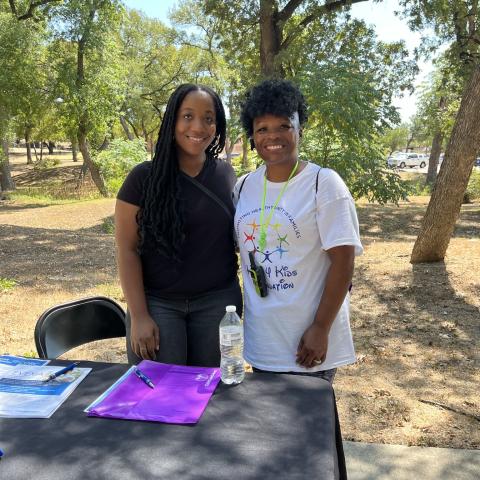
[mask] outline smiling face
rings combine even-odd
[[[258,154],[264,161],[267,167],[279,164],[294,164],[298,159],[298,147],[300,135],[300,127],[297,112],[291,118],[284,116],[278,116],[270,114],[263,115],[254,119],[253,124],[253,138]]]
[[[204,158],[206,149],[214,139],[216,132],[216,119],[214,103],[212,97],[206,92],[197,90],[191,92],[186,95],[178,110],[176,119],[175,132],[175,138],[179,159],[197,159]]]

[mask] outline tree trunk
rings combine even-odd
[[[225,146],[226,162],[230,164],[231,164],[231,153],[233,148],[233,144],[231,143],[229,137],[228,139],[228,135],[225,140]]]
[[[31,127],[27,126],[25,130],[25,138],[27,154],[27,165],[29,165],[33,164],[33,162],[31,150],[30,136],[31,132]]]
[[[260,53],[261,73],[263,77],[284,77],[284,71],[281,62],[277,61],[277,57],[280,52],[283,32],[278,17],[278,6],[276,0],[260,0]]]
[[[9,151],[8,140],[2,137],[2,153],[0,157],[0,183],[2,191],[7,190],[15,190],[15,184],[12,179],[9,161]]]
[[[103,196],[107,197],[108,195],[103,179],[98,168],[94,163],[91,157],[89,152],[86,134],[86,130],[82,122],[79,126],[78,137],[78,144],[85,164],[90,171],[93,180],[98,189]]]
[[[32,144],[34,151],[36,159],[36,162],[40,161],[39,160],[36,148],[36,144],[37,144],[36,142],[32,142]]]
[[[43,160],[43,144],[44,144],[43,140],[41,141],[40,142],[40,158],[39,160],[41,164]]]
[[[443,139],[443,134],[441,131],[437,131],[433,138],[431,150],[429,158],[429,162],[427,175],[426,180],[426,184],[433,185],[435,182],[437,175],[437,170]]]
[[[98,189],[103,196],[107,197],[108,195],[103,179],[98,168],[94,163],[90,155],[87,141],[88,123],[88,111],[84,108],[83,112],[80,115],[77,135],[79,150],[81,151],[85,166],[89,169],[93,180]],[[80,91],[83,85],[85,76],[84,62],[85,44],[85,38],[83,37],[78,41],[77,56],[76,88]],[[91,8],[89,15],[90,21],[92,21],[96,12],[96,8]]]
[[[109,135],[105,135],[104,139],[101,146],[99,147],[99,151],[103,151],[107,149],[109,149],[108,148],[110,144]]]
[[[463,198],[473,166],[476,155],[480,148],[480,66],[477,65],[464,91],[460,106],[446,150],[445,155],[423,222],[420,232],[413,249],[411,257],[411,263],[432,262],[443,260],[460,211]]]
[[[131,132],[126,121],[124,116],[122,115],[120,115],[120,122],[124,131],[127,136],[128,140],[132,141],[135,137],[134,136]]]
[[[242,137],[242,171],[249,169],[250,165],[248,157],[248,152],[249,142],[245,134]]]
[[[77,140],[72,140],[71,142],[72,150],[72,154],[73,162],[78,162],[78,147]]]
[[[50,155],[54,154],[54,150],[55,146],[54,142],[50,141],[48,141],[48,150]]]

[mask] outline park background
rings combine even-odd
[[[365,254],[357,260],[352,301],[352,328],[359,362],[340,370],[334,385],[345,439],[398,444],[480,448],[478,385],[478,351],[480,308],[480,171],[474,166],[480,150],[480,19],[476,1],[301,1],[249,0],[164,2],[167,11],[156,17],[134,9],[145,2],[100,0],[0,1],[0,138],[2,142],[0,188],[0,352],[36,356],[32,332],[38,315],[54,304],[82,296],[104,294],[125,304],[116,275],[112,218],[115,192],[132,166],[151,156],[166,100],[177,85],[184,82],[206,83],[220,92],[229,113],[227,147],[223,155],[240,174],[254,168],[258,162],[239,126],[238,113],[243,92],[263,77],[289,78],[300,86],[310,105],[310,119],[302,141],[302,157],[340,172],[356,199]],[[124,339],[84,346],[68,354],[68,358],[126,361]],[[428,169],[388,170],[385,158],[397,150],[427,153]],[[396,36],[395,10],[414,37],[415,45]],[[392,35],[377,34],[382,18],[373,27],[367,19],[382,10],[390,12],[381,27]],[[365,6],[362,16],[354,9]]]

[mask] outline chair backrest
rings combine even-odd
[[[90,297],[54,306],[44,312],[37,321],[34,334],[37,351],[40,358],[56,358],[71,349],[92,341],[126,336],[125,321],[125,312],[118,303],[106,297],[97,297]]]

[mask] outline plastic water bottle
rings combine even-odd
[[[245,373],[244,369],[243,350],[244,337],[242,321],[237,314],[235,306],[231,305],[226,306],[226,313],[220,323],[219,329],[221,360],[221,381],[227,384],[236,384],[243,381]]]

